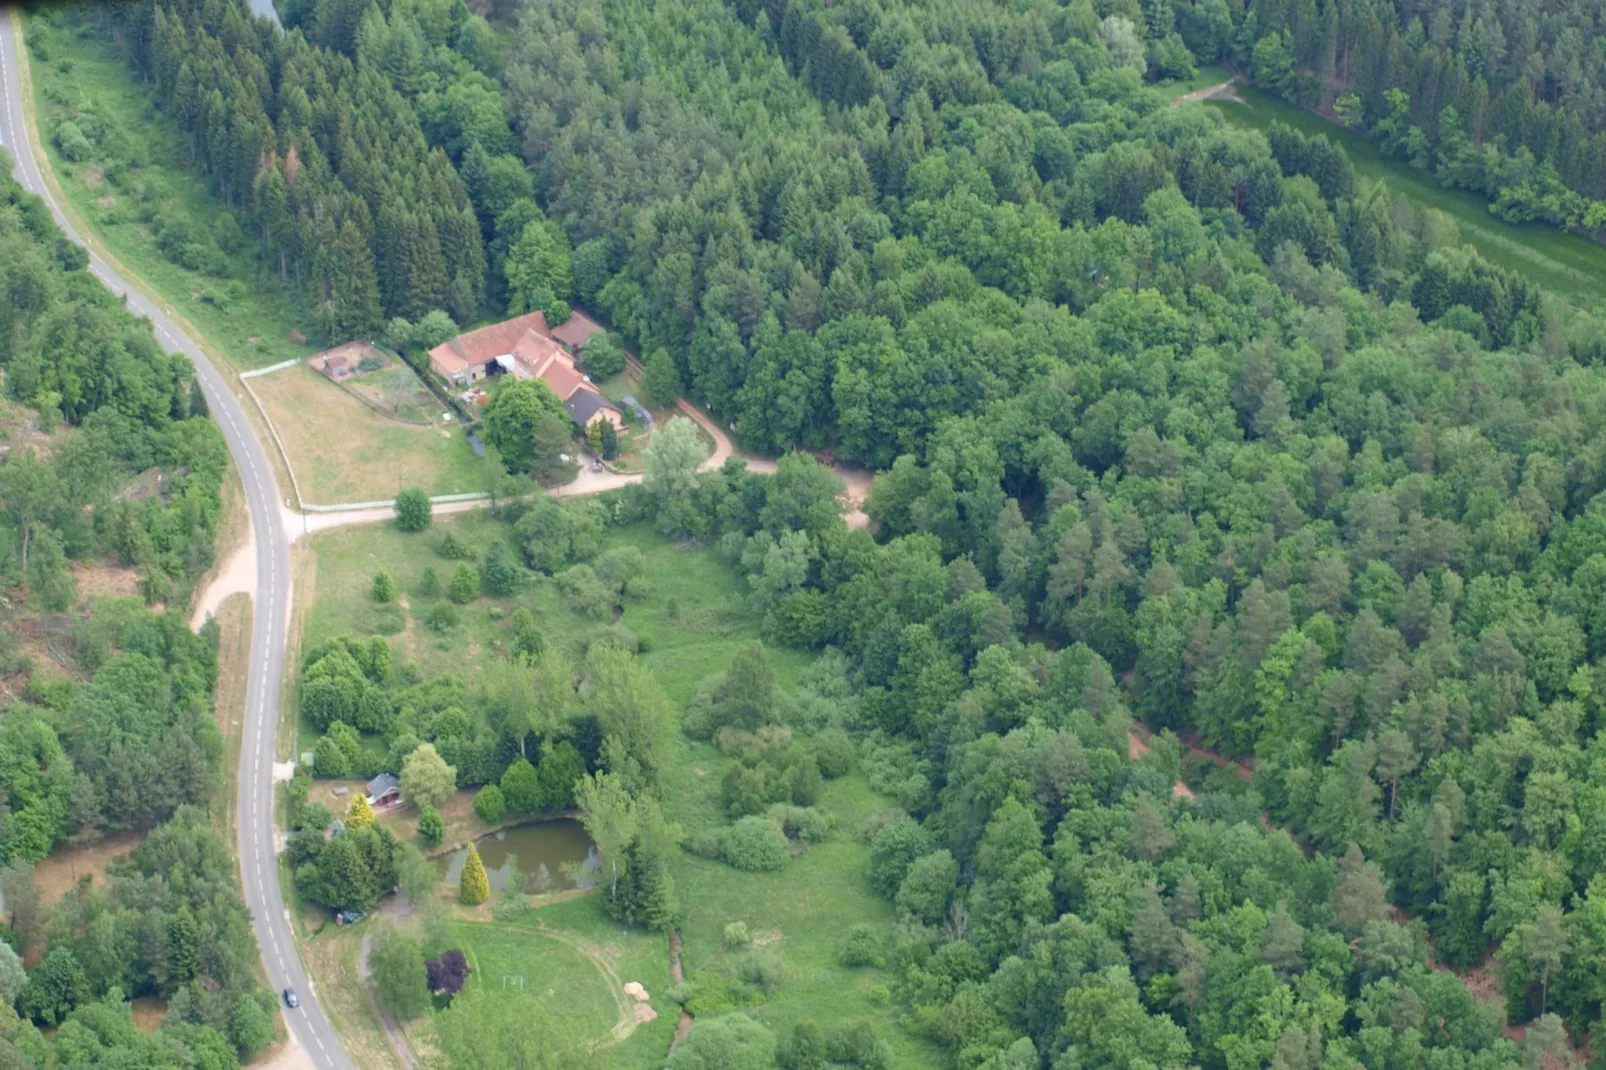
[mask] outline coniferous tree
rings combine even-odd
[[[348,828],[354,829],[365,828],[373,825],[375,818],[374,812],[363,793],[360,791],[354,794],[345,819],[345,823]]]
[[[460,880],[459,901],[467,906],[474,906],[485,902],[490,896],[490,884],[482,861],[475,845],[470,843],[467,850],[467,856],[463,865]]]

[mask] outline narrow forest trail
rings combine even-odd
[[[1231,92],[1231,88],[1237,80],[1235,76],[1218,84],[1178,95],[1170,101],[1170,106],[1175,107],[1186,101],[1199,101],[1209,99],[1223,93],[1225,99],[1240,100],[1235,92]]]
[[[1202,758],[1219,767],[1232,769],[1239,778],[1247,783],[1253,780],[1253,759],[1233,761],[1192,741],[1178,740],[1183,745],[1185,758]],[[1149,751],[1147,740],[1156,734],[1140,722],[1134,721],[1128,735],[1128,760],[1136,761]],[[1173,787],[1174,798],[1195,798],[1195,792],[1179,779]]]

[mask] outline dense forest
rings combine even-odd
[[[655,521],[671,536],[717,542],[747,575],[772,643],[821,650],[820,667],[788,702],[766,695],[760,655],[704,688],[681,724],[729,747],[728,829],[684,847],[759,869],[809,835],[808,792],[845,731],[870,782],[899,808],[870,830],[870,881],[902,918],[886,945],[896,1019],[966,1067],[1505,1067],[1565,1064],[1599,1032],[1606,848],[1598,825],[1606,573],[1606,395],[1599,324],[1558,308],[1354,171],[1325,139],[1232,129],[1206,108],[1174,108],[1144,80],[1229,55],[1304,100],[1345,25],[1351,118],[1409,151],[1442,153],[1459,130],[1493,167],[1551,168],[1587,200],[1592,130],[1567,126],[1588,87],[1544,74],[1586,29],[1523,8],[1418,20],[1305,6],[869,3],[523,0],[488,23],[456,4],[319,0],[287,6],[285,38],[232,2],[116,7],[105,21],[195,140],[197,161],[309,285],[327,287],[330,331],[374,329],[384,317],[586,306],[649,356],[671,359],[685,389],[759,449],[822,448],[881,469],[867,508],[875,534],[844,526],[830,471],[794,454],[774,477],[708,472],[665,430],[641,488],[623,492],[600,521]],[[377,672],[378,648],[340,642],[307,663],[329,760],[380,768],[429,747],[458,780],[544,800],[543,767],[566,740],[587,770],[574,796],[620,864],[602,901],[631,924],[674,924],[653,763],[667,715],[614,640],[557,671],[534,631],[509,660],[512,696],[450,694],[455,685]],[[629,596],[629,572],[596,563],[588,509],[511,506],[498,572],[555,572],[578,608]],[[792,1068],[841,1063],[815,1031],[759,1042],[716,1012],[702,1015],[672,1065],[693,1067],[720,1035]],[[1442,85],[1497,23],[1509,44],[1466,78],[1491,98],[1481,118]],[[1510,57],[1529,25],[1557,40],[1534,74]],[[309,851],[302,887],[359,902],[372,888],[335,886]],[[1249,780],[1186,757],[1185,739],[1240,763]],[[461,703],[522,712],[476,733]],[[1500,1005],[1475,999],[1457,970],[1495,978]],[[1437,54],[1440,91],[1423,94],[1420,64]],[[1130,759],[1134,716],[1159,735]],[[484,259],[458,245],[468,211]],[[377,756],[363,718],[396,750]]]
[[[8,445],[0,472],[0,583],[23,588],[36,608],[58,613],[76,600],[70,561],[108,555],[138,570],[143,594],[152,602],[186,598],[196,577],[211,564],[227,453],[185,359],[162,351],[148,325],[137,320],[85,270],[88,255],[62,237],[42,203],[11,180],[8,157],[0,185],[0,363],[7,397],[33,410],[43,439],[18,436]]]

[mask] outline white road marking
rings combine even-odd
[[[158,307],[91,250],[88,268],[113,292],[121,295],[131,310],[152,322],[153,333],[174,350],[191,359],[214,419],[226,429],[225,440],[245,482],[253,528],[263,534],[262,551],[266,556],[267,596],[258,606],[268,624],[254,641],[248,675],[257,677],[257,702],[247,704],[248,715],[259,719],[256,739],[247,732],[242,753],[242,794],[249,798],[250,821],[242,822],[240,843],[248,904],[260,937],[266,935],[281,974],[295,980],[290,961],[281,950],[273,912],[278,887],[269,890],[264,874],[267,867],[260,851],[245,855],[252,839],[272,841],[271,810],[264,816],[261,803],[272,799],[272,780],[262,754],[271,759],[271,745],[277,726],[269,693],[279,684],[273,673],[275,651],[282,652],[286,622],[279,607],[277,566],[285,538],[270,467],[265,478],[266,454],[249,425],[241,429],[244,412],[226,380],[212,367],[198,344],[175,324],[171,306]],[[79,245],[88,245],[50,196],[27,143],[20,92],[14,109],[9,89],[14,67],[10,50],[21,47],[10,14],[0,11],[0,143],[12,144],[19,184],[44,198],[58,227]],[[308,1033],[329,1067],[348,1066],[327,1020],[316,1003],[316,987],[308,978],[304,983],[315,1002],[301,1008],[303,1020],[290,1022],[298,1037]],[[335,1050],[332,1054],[322,1037],[328,1031]],[[287,909],[282,924],[289,936]],[[249,895],[253,876],[256,895]]]

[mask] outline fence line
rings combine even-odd
[[[265,375],[297,365],[302,362],[302,358],[292,358],[267,367],[239,373],[240,379],[245,379]]]
[[[391,507],[395,506],[395,499],[321,505],[302,502],[302,507],[305,511],[319,513],[334,513]],[[439,504],[488,499],[490,495],[484,492],[468,492],[452,494],[431,496],[429,500],[434,504]]]

